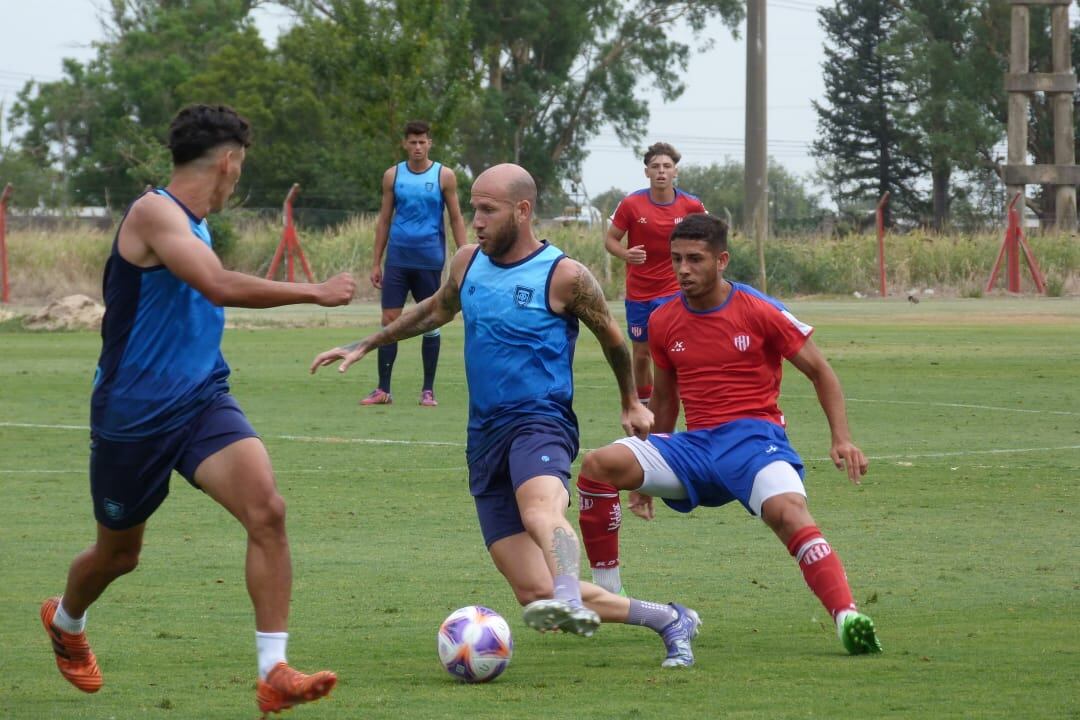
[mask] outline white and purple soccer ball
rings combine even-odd
[[[438,654],[443,667],[454,677],[469,683],[487,682],[499,676],[509,664],[513,649],[513,643],[509,627],[505,619],[496,612],[484,606],[473,605],[460,608],[449,615],[440,626],[438,634]]]

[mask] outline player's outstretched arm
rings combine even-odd
[[[459,290],[460,281],[477,246],[467,246],[456,253],[451,262],[451,269],[448,279],[433,295],[416,305],[397,319],[377,332],[351,344],[330,349],[316,356],[310,367],[310,373],[314,374],[319,368],[341,360],[338,370],[342,373],[375,348],[428,332],[449,322],[461,310]]]
[[[849,479],[857,485],[868,470],[868,461],[863,452],[853,443],[846,414],[846,406],[841,385],[837,376],[820,350],[809,338],[797,354],[787,359],[813,383],[820,404],[825,414],[830,427],[831,439],[830,456],[837,468],[846,471]]]
[[[565,311],[578,317],[596,337],[615,376],[619,387],[622,409],[622,425],[626,432],[645,440],[653,426],[653,414],[638,401],[632,370],[632,357],[621,332],[608,307],[599,283],[586,267],[574,260],[564,259],[557,267],[552,280],[552,307],[557,312]]]
[[[345,305],[350,302],[355,290],[355,283],[349,273],[341,273],[320,284],[276,282],[225,269],[212,249],[192,236],[186,215],[169,199],[149,193],[135,203],[124,222],[120,236],[121,251],[126,259],[145,267],[161,263],[176,276],[197,290],[212,303],[220,306],[264,308],[303,303],[313,303],[325,306]]]

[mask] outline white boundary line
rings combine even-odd
[[[885,455],[869,455],[868,460],[895,460],[940,458],[1031,453],[1038,452],[1058,452],[1080,450],[1080,445],[1066,445],[1053,447],[1007,448],[917,453],[901,453]],[[286,435],[268,436],[274,439],[313,443],[424,446],[439,447],[464,447],[464,443],[439,441],[415,441],[396,439],[329,437]],[[87,426],[0,422],[0,427],[89,431]],[[81,472],[86,470],[14,470],[0,469],[0,474],[27,473],[54,474]],[[810,462],[832,462],[830,457],[806,458]],[[589,448],[582,448],[581,453],[589,452]],[[459,468],[455,466],[446,470]],[[288,474],[287,470],[279,471]]]
[[[855,403],[872,403],[910,405],[930,407],[943,407],[961,409],[974,409],[1001,412],[1011,412],[1031,414],[1043,414],[1073,416],[1080,416],[1080,412],[1016,408],[962,403],[927,402],[880,399],[863,399],[847,397],[845,401]],[[789,394],[781,397],[805,399],[816,399],[816,396]]]

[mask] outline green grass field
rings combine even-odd
[[[790,302],[799,318],[819,327],[815,336],[843,380],[856,440],[871,458],[870,475],[856,488],[827,462],[828,432],[809,383],[789,366],[782,401],[793,441],[807,462],[811,509],[846,566],[857,600],[876,620],[886,653],[875,657],[846,657],[823,611],[778,541],[737,505],[680,515],[662,508],[655,522],[624,521],[624,580],[638,598],[686,602],[705,620],[692,670],[661,672],[662,644],[650,631],[607,625],[592,639],[539,635],[525,628],[511,593],[484,551],[467,488],[463,441],[467,404],[461,360],[461,322],[445,327],[436,410],[416,407],[420,380],[419,341],[403,343],[394,375],[395,406],[359,409],[355,401],[375,385],[373,357],[343,376],[331,371],[310,378],[306,368],[317,351],[358,337],[377,324],[375,307],[231,314],[261,324],[308,322],[311,328],[230,329],[224,342],[237,396],[268,445],[288,509],[295,573],[289,660],[300,669],[334,668],[342,678],[331,699],[290,712],[293,718],[599,718],[1080,718],[1080,492],[1080,299]],[[104,689],[84,697],[59,677],[36,615],[42,598],[61,591],[68,563],[94,536],[86,476],[88,393],[100,339],[93,332],[30,334],[0,326],[0,532],[0,718],[255,718],[253,626],[242,575],[244,532],[224,511],[177,477],[170,497],[149,524],[140,569],[116,582],[90,613],[89,634],[106,677]],[[506,615],[514,632],[515,656],[507,672],[492,685],[459,686],[437,664],[434,633],[450,610],[478,602]],[[613,380],[592,337],[583,336],[575,366],[583,448],[605,445],[619,433]]]

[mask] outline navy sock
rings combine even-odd
[[[424,336],[422,340],[422,356],[424,376],[423,385],[423,389],[428,390],[433,390],[433,386],[439,354],[441,343],[441,336]]]
[[[378,387],[385,392],[390,393],[392,368],[396,358],[398,348],[397,343],[392,343],[378,348],[377,361],[378,359],[378,374],[379,376]]]

